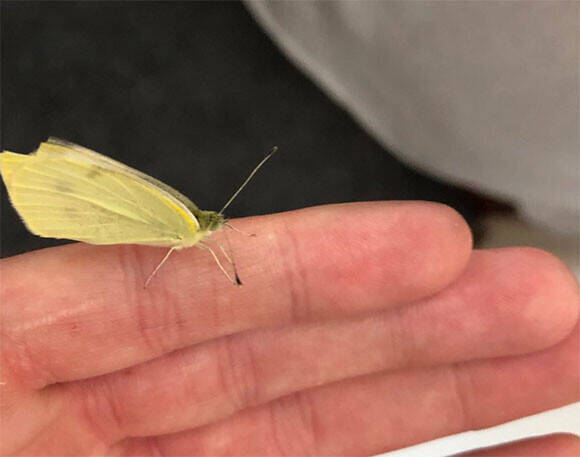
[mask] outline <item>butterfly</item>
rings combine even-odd
[[[201,210],[189,199],[175,189],[148,175],[94,151],[64,140],[51,137],[30,154],[21,154],[5,151],[0,154],[0,170],[11,202],[29,230],[36,235],[44,237],[75,240],[95,245],[132,244],[169,247],[168,252],[146,280],[145,288],[174,250],[196,246],[206,249],[210,252],[220,268],[233,283],[241,285],[234,262],[220,246],[222,252],[234,268],[235,278],[230,276],[211,247],[202,242],[205,238],[225,225],[235,230],[224,216],[224,211],[233,201],[267,160],[278,150],[274,146],[253,170],[219,212]]]

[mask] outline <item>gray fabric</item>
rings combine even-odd
[[[580,217],[579,112],[579,54],[580,2],[392,2],[388,1],[268,2],[259,0],[246,3],[257,19],[285,52],[384,145],[408,162],[439,176],[500,197],[514,200],[529,218],[561,231],[578,231]]]

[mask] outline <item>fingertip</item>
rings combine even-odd
[[[456,259],[455,268],[450,270],[450,279],[453,280],[463,271],[467,264],[471,255],[473,248],[473,239],[472,232],[467,222],[459,212],[450,206],[440,203],[427,203],[427,205],[432,206],[433,214],[432,219],[432,224],[438,224],[441,231],[445,236],[443,240],[448,244],[442,246],[443,253],[453,250]]]
[[[541,249],[525,247],[527,248],[518,248],[527,274],[522,286],[531,292],[537,291],[537,300],[531,300],[529,306],[524,311],[525,317],[534,336],[547,347],[557,343],[570,334],[578,320],[580,308],[580,293],[577,280],[573,273],[564,262],[554,255]]]
[[[505,308],[503,317],[511,321],[511,332],[508,336],[515,341],[520,341],[528,350],[540,350],[551,346],[562,340],[572,331],[578,320],[580,307],[580,295],[576,278],[569,268],[556,256],[540,249],[528,247],[515,247],[481,251],[493,256],[497,254],[501,255],[501,262],[496,263],[494,276],[498,279],[497,290],[499,295],[498,300]]]
[[[401,225],[401,238],[409,240],[407,256],[408,261],[405,267],[399,269],[400,275],[405,275],[409,278],[418,278],[417,284],[409,279],[409,286],[415,289],[418,299],[438,292],[453,282],[465,269],[471,255],[473,242],[470,228],[464,218],[454,209],[444,204],[432,202],[404,202],[406,215],[405,223]]]

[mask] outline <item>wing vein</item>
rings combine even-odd
[[[72,182],[81,180],[94,188],[105,192],[113,198],[124,202],[140,212],[145,212],[152,221],[155,221],[169,228],[169,227],[163,220],[159,219],[144,206],[139,206],[133,201],[127,199],[115,194],[105,187],[101,186],[94,182],[83,177],[72,175],[61,170],[57,170],[45,165],[43,167],[43,171],[47,170],[61,174],[71,178]],[[27,171],[42,177],[43,173],[36,170],[27,168]],[[44,173],[45,175],[54,179],[58,179],[58,176],[50,173]],[[122,187],[127,191],[127,188],[124,184]],[[112,171],[109,175],[115,177]],[[132,198],[134,198],[134,194],[129,193]],[[116,178],[115,181],[121,183]]]
[[[114,210],[104,205],[100,204],[96,201],[92,199],[84,198],[74,194],[51,189],[42,188],[29,186],[17,185],[12,186],[15,187],[19,187],[23,189],[44,192],[51,194],[57,195],[61,195],[87,203],[100,208],[112,214],[114,214],[139,223],[146,226],[151,226],[146,220],[135,218],[123,213]]]

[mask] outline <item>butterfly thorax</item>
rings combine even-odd
[[[198,223],[198,228],[194,232],[187,236],[179,237],[178,242],[170,245],[176,249],[180,249],[190,247],[195,245],[209,235],[223,226],[225,222],[225,220],[222,214],[212,211],[205,211],[195,208],[192,213]]]
[[[223,226],[225,222],[223,214],[213,211],[209,211],[197,210],[194,215],[198,220],[201,232],[212,232],[217,230]]]

